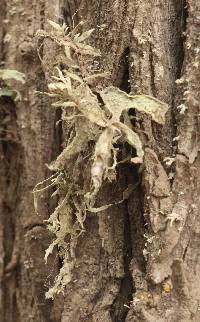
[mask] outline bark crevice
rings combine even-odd
[[[123,249],[124,257],[123,255],[124,261],[124,276],[122,280],[121,281],[120,289],[118,294],[111,308],[110,313],[111,314],[112,322],[125,322],[127,314],[128,314],[130,303],[132,302],[133,298],[134,289],[133,286],[133,281],[132,276],[130,272],[130,265],[132,258],[132,251],[131,230],[131,226],[128,208],[127,202],[125,202],[124,209],[124,251]]]
[[[181,34],[178,46],[179,46],[179,54],[177,58],[177,78],[181,77],[182,70],[185,56],[185,45],[186,37],[185,33],[187,29],[187,25],[188,11],[187,2],[186,0],[182,0],[180,7],[181,16],[180,19],[180,30]],[[179,14],[177,11],[177,15]]]
[[[137,213],[136,204],[131,206],[130,210],[129,200],[124,202],[123,215],[124,238],[123,253],[124,276],[121,281],[119,292],[116,297],[114,301],[110,311],[112,322],[125,322],[132,302],[135,291],[135,287],[133,277],[131,271],[131,262],[135,256],[133,253],[133,242],[136,246],[136,239],[141,237],[134,233],[133,218]],[[124,165],[121,169],[122,178],[126,187],[129,185],[139,181],[137,169],[135,167],[128,165]]]
[[[122,59],[121,59],[123,63],[123,71],[121,79],[120,89],[126,92],[126,93],[130,93],[131,89],[130,84],[129,65],[129,58],[130,50],[128,46],[124,51],[123,56],[122,54]]]
[[[150,79],[151,89],[153,96],[155,96],[156,98],[157,94],[155,82],[155,77],[154,60],[153,49],[151,44],[150,43],[149,50],[149,58],[150,74]]]

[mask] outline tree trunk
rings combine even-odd
[[[0,58],[3,67],[15,69],[26,74],[26,84],[18,86],[23,99],[16,103],[12,99],[0,98],[0,184],[1,188],[0,201],[0,321],[5,322],[153,322],[178,322],[200,321],[200,289],[200,243],[199,196],[200,192],[199,175],[200,158],[198,152],[200,81],[199,71],[200,57],[200,2],[196,0],[158,0],[60,1],[1,0],[0,15]],[[66,288],[64,295],[56,296],[53,301],[45,299],[45,294],[61,266],[58,254],[54,252],[45,266],[44,254],[52,238],[44,223],[55,206],[48,191],[44,193],[39,205],[39,216],[35,213],[32,191],[35,185],[51,174],[45,165],[56,158],[62,147],[62,142],[65,131],[56,126],[61,114],[50,108],[50,100],[35,91],[46,91],[46,83],[55,64],[56,51],[51,42],[47,42],[39,51],[43,61],[48,60],[48,69],[40,61],[34,36],[38,29],[48,29],[47,19],[66,22],[69,26],[82,20],[87,21],[89,28],[96,28],[92,39],[93,45],[101,50],[102,55],[95,62],[100,71],[110,71],[111,78],[102,82],[103,86],[114,85],[128,93],[153,95],[170,105],[164,126],[155,124],[149,117],[137,111],[135,125],[145,147],[144,165],[142,170],[135,165],[125,164],[120,167],[117,181],[105,185],[98,198],[99,203],[105,204],[118,200],[129,184],[136,185],[129,199],[87,219],[85,225],[85,234],[80,236],[76,250],[76,263],[73,273],[73,280]]]

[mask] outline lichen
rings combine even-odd
[[[55,173],[50,178],[38,184],[33,191],[36,210],[37,208],[37,200],[44,189],[55,188],[53,196],[58,195],[58,205],[47,221],[48,229],[55,234],[55,239],[46,251],[45,260],[47,261],[48,256],[57,245],[63,264],[52,288],[46,294],[47,298],[64,291],[65,286],[71,281],[75,260],[75,250],[78,238],[85,230],[84,223],[89,212],[97,213],[111,206],[112,204],[96,207],[96,197],[105,180],[111,181],[116,178],[116,171],[118,150],[117,146],[118,142],[127,142],[133,149],[133,157],[137,158],[137,163],[142,163],[144,154],[142,143],[137,133],[133,131],[125,124],[121,122],[121,115],[123,111],[132,108],[151,115],[154,121],[163,124],[165,114],[168,109],[167,105],[152,97],[145,95],[130,96],[114,87],[100,89],[96,84],[100,78],[105,76],[105,73],[88,75],[88,71],[85,70],[84,58],[100,56],[100,51],[87,44],[87,40],[94,30],[82,31],[85,24],[81,23],[71,31],[65,24],[61,26],[54,22],[48,21],[52,28],[51,32],[40,31],[36,34],[40,38],[50,38],[63,52],[64,66],[63,70],[57,66],[51,81],[48,85],[48,95],[53,98],[52,107],[62,109],[62,121],[70,130],[70,135],[66,138],[65,147],[59,156],[47,167]],[[104,104],[97,98],[100,94]]]
[[[20,92],[11,86],[10,86],[9,82],[14,80],[23,84],[25,83],[25,74],[22,73],[16,70],[10,69],[0,69],[0,81],[4,82],[3,83],[2,85],[0,82],[0,97],[9,97],[13,99],[15,101],[19,101],[21,100],[21,96]]]

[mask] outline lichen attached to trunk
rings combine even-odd
[[[119,149],[117,143],[127,142],[132,148],[132,155],[137,158],[137,163],[142,163],[144,154],[142,143],[138,134],[130,129],[126,123],[121,122],[122,111],[132,108],[151,115],[154,121],[163,124],[165,114],[168,109],[167,105],[152,97],[145,95],[130,96],[114,87],[101,88],[98,84],[98,80],[106,74],[90,74],[84,62],[84,58],[100,56],[100,51],[85,43],[94,30],[82,31],[84,24],[80,23],[71,32],[65,24],[61,26],[55,22],[49,21],[52,28],[51,32],[39,31],[37,35],[40,39],[49,38],[57,45],[62,54],[64,68],[56,67],[52,80],[48,85],[49,92],[45,94],[53,98],[52,107],[62,109],[62,122],[70,126],[70,135],[66,140],[66,146],[56,160],[48,166],[50,170],[54,171],[54,175],[42,182],[38,183],[34,190],[35,207],[37,211],[37,199],[43,191],[51,187],[55,188],[53,196],[58,195],[58,205],[47,221],[49,230],[55,234],[55,239],[46,252],[45,261],[56,245],[59,250],[59,254],[63,261],[63,265],[53,287],[45,294],[49,298],[64,291],[65,286],[71,281],[75,258],[75,250],[78,238],[84,230],[84,222],[88,213],[97,213],[112,205],[95,206],[97,195],[104,181],[116,179],[116,171]],[[102,100],[98,99],[100,94]],[[93,82],[97,84],[92,86]]]

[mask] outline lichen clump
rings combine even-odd
[[[19,82],[23,84],[25,83],[25,75],[22,73],[16,70],[10,69],[0,69],[0,98],[3,97],[9,97],[15,101],[16,102],[21,100],[21,96],[20,92],[11,86],[10,86],[9,82]]]
[[[105,73],[101,74],[97,73],[92,74],[85,68],[84,57],[85,61],[90,57],[101,56],[99,51],[86,43],[94,29],[82,32],[84,24],[81,23],[71,31],[65,24],[61,26],[54,22],[48,21],[52,28],[50,32],[38,31],[38,37],[50,39],[57,44],[64,57],[64,68],[56,67],[52,80],[48,85],[49,92],[45,94],[53,98],[52,106],[62,110],[62,122],[66,137],[65,147],[60,155],[48,166],[54,173],[51,177],[37,185],[34,190],[35,207],[37,211],[37,200],[41,192],[51,187],[55,189],[53,196],[58,195],[58,205],[47,221],[48,229],[55,234],[55,239],[46,251],[45,261],[56,245],[63,264],[58,276],[56,277],[54,285],[45,295],[49,298],[63,291],[65,287],[71,280],[71,276],[75,261],[75,250],[78,238],[84,231],[84,223],[88,213],[96,213],[106,209],[109,205],[96,206],[96,197],[104,181],[116,179],[116,171],[118,150],[117,142],[126,142],[133,148],[133,152],[137,162],[142,163],[144,154],[142,143],[137,133],[133,131],[120,120],[122,112],[131,108],[150,114],[156,122],[163,124],[165,114],[168,109],[167,105],[152,97],[145,95],[130,96],[117,88],[112,86],[103,89],[94,84],[98,84],[98,79],[105,76]],[[100,94],[101,100],[97,99]]]

